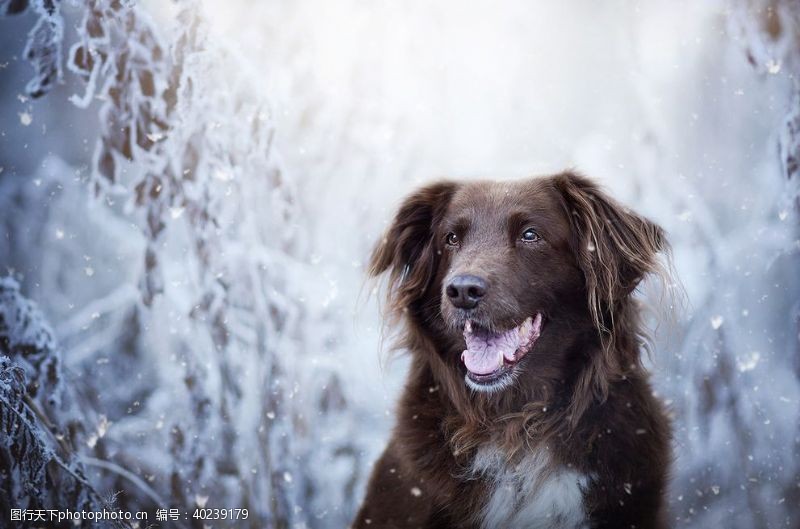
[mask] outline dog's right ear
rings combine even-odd
[[[370,262],[369,273],[373,278],[389,270],[389,299],[394,309],[401,310],[408,307],[416,300],[421,299],[430,286],[436,273],[440,256],[434,236],[437,227],[458,185],[457,183],[444,181],[430,184],[418,190],[404,200],[390,227],[381,241],[373,251]]]

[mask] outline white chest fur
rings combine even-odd
[[[588,527],[583,501],[583,492],[590,481],[587,476],[566,467],[554,466],[548,452],[543,449],[527,454],[519,462],[508,462],[505,453],[495,446],[481,448],[474,458],[471,470],[472,477],[485,479],[489,486],[486,502],[481,513],[481,525],[487,529],[502,528],[515,529],[583,529]]]

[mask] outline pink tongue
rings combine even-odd
[[[463,330],[467,348],[462,354],[462,359],[470,372],[480,375],[490,374],[503,366],[505,360],[512,362],[517,361],[516,354],[520,348],[526,347],[538,338],[539,326],[542,317],[538,314],[535,323],[530,318],[517,327],[501,333],[491,333],[480,330],[474,331],[469,321]]]

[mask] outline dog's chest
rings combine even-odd
[[[485,503],[480,511],[479,520],[482,526],[487,529],[502,527],[510,529],[586,529],[588,525],[584,504],[584,492],[588,484],[588,477],[570,468],[554,466],[548,453],[542,449],[524,456],[517,462],[508,462],[504,452],[494,447],[483,447],[475,456],[471,469],[472,476],[486,481],[488,489]]]

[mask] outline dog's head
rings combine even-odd
[[[587,178],[567,173],[549,177],[510,182],[436,183],[420,189],[405,200],[386,235],[372,256],[371,273],[375,275],[390,271],[390,301],[416,331],[427,334],[441,360],[464,377],[466,384],[478,392],[496,392],[531,379],[528,375],[548,373],[551,378],[564,378],[563,371],[575,362],[589,362],[608,370],[638,362],[638,358],[620,358],[613,344],[621,312],[639,281],[656,266],[656,253],[666,245],[661,228],[616,203]],[[593,354],[585,344],[597,344]]]

